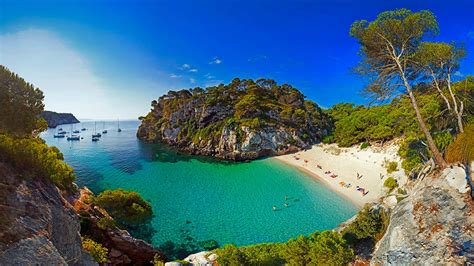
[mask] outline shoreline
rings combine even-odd
[[[359,210],[363,208],[364,204],[362,204],[346,194],[341,192],[341,191],[334,189],[328,181],[320,176],[314,172],[310,170],[305,167],[299,165],[293,164],[284,159],[279,158],[280,156],[276,157],[273,157],[272,160],[278,160],[279,162],[284,164],[301,172],[306,175],[310,178],[317,181],[317,182],[321,183],[326,187],[332,191],[336,192],[339,196],[345,199],[350,202]]]
[[[324,184],[327,188],[332,190],[351,202],[359,209],[362,209],[365,204],[379,201],[385,193],[384,182],[389,175],[397,179],[400,185],[406,181],[406,177],[401,169],[399,162],[398,170],[388,175],[385,165],[388,161],[401,161],[397,154],[398,146],[394,145],[387,146],[383,149],[369,147],[360,151],[359,147],[341,148],[334,144],[316,144],[309,149],[295,153],[273,157],[273,159],[277,160],[304,173],[313,179]],[[358,191],[361,187],[363,191]]]

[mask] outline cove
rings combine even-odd
[[[117,132],[116,122],[97,123],[97,131],[108,130],[98,142],[91,142],[91,136],[94,130],[94,121],[89,121],[81,124],[60,126],[67,131],[84,127],[89,130],[81,132],[82,140],[75,142],[53,138],[56,129],[49,129],[40,135],[49,145],[56,146],[63,152],[66,161],[77,171],[77,184],[88,186],[95,194],[107,189],[121,188],[139,192],[143,198],[151,202],[155,216],[151,223],[154,233],[147,236],[151,239],[153,245],[158,246],[172,242],[176,245],[191,246],[201,241],[214,240],[221,245],[232,243],[238,245],[245,245],[266,242],[282,242],[302,234],[308,235],[316,230],[325,230],[334,228],[357,213],[357,207],[316,180],[293,168],[271,158],[244,163],[224,162],[202,157],[181,154],[163,145],[142,143],[135,136],[139,121],[124,121],[120,123],[123,132]]]

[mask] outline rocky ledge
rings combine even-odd
[[[142,122],[136,135],[141,139],[150,142],[159,142],[168,144],[188,153],[215,157],[230,160],[246,160],[298,151],[320,141],[327,133],[330,121],[326,114],[313,102],[304,99],[304,95],[289,85],[277,85],[274,81],[262,79],[256,81],[235,79],[230,84],[211,87],[206,89],[196,88],[188,90],[172,91],[152,102],[152,110],[144,117],[140,118]]]
[[[69,113],[58,113],[50,111],[43,111],[40,117],[44,118],[50,128],[55,128],[59,125],[80,123],[80,122],[73,114]]]
[[[371,264],[376,265],[467,265],[474,261],[474,204],[470,195],[470,188],[466,181],[466,171],[460,167],[446,168],[442,173],[435,173],[426,177],[417,183],[408,197],[402,200],[393,210],[389,226],[384,236],[377,245]]]
[[[74,209],[62,196],[58,189],[52,184],[36,180],[26,180],[18,175],[14,170],[0,162],[0,265],[97,265],[88,254],[82,250],[79,219]]]

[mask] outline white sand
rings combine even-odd
[[[398,146],[394,145],[390,145],[383,148],[384,149],[371,147],[361,150],[357,147],[345,148],[339,148],[334,144],[329,145],[319,144],[313,146],[310,150],[298,152],[298,153],[275,157],[275,159],[296,167],[306,172],[315,178],[322,180],[332,189],[349,199],[356,205],[361,208],[365,203],[376,202],[386,193],[383,183],[388,176],[385,164],[389,161],[398,161],[398,170],[390,175],[398,180],[399,184],[403,184],[407,181],[400,164],[401,160],[397,154]],[[361,192],[356,190],[357,186],[364,188],[367,193],[364,197]],[[340,185],[341,181],[352,185],[347,188]],[[329,177],[332,174],[337,174],[336,178]],[[357,173],[363,176],[357,180]],[[326,171],[331,171],[331,174],[325,174]],[[321,165],[322,169],[318,169],[317,165]],[[381,179],[381,173],[384,177]]]

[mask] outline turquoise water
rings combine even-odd
[[[228,243],[243,245],[265,242],[282,242],[302,234],[309,234],[317,230],[332,229],[355,214],[358,210],[355,206],[318,182],[299,171],[272,159],[259,160],[248,163],[236,163],[222,162],[206,158],[180,154],[162,145],[141,143],[135,136],[139,121],[121,122],[122,133],[116,131],[116,122],[106,122],[105,127],[109,131],[98,143],[90,140],[95,123],[91,122],[75,125],[76,130],[86,126],[89,130],[81,133],[84,139],[78,142],[68,142],[64,139],[53,139],[54,129],[50,129],[41,136],[50,145],[57,146],[64,154],[66,161],[76,169],[79,184],[88,186],[93,192],[98,193],[105,189],[122,188],[139,192],[143,197],[151,202],[155,216],[151,222],[156,234],[152,236],[154,246],[158,246],[168,241],[179,243],[190,241],[216,240],[220,245]],[[97,129],[102,131],[103,123],[97,123]],[[67,131],[71,131],[71,126],[66,125],[62,128]],[[283,206],[288,195],[288,207]],[[277,207],[276,211],[271,210],[273,206]]]

